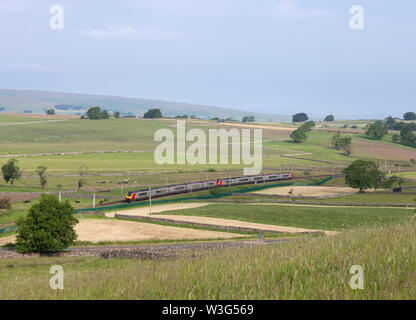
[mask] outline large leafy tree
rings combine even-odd
[[[379,140],[383,138],[386,134],[387,132],[387,128],[384,122],[380,120],[378,120],[368,126],[366,133],[367,137],[371,139]]]
[[[87,114],[88,118],[94,120],[105,119],[109,119],[109,114],[107,110],[101,110],[101,109],[98,105],[97,107],[93,107],[88,109]]]
[[[39,202],[31,207],[26,218],[20,218],[16,223],[18,228],[16,240],[16,250],[21,253],[40,252],[55,252],[65,250],[77,238],[74,226],[78,223],[78,219],[73,215],[74,209],[68,201],[61,203],[56,196],[43,194]]]
[[[290,138],[295,142],[297,143],[301,143],[305,141],[306,141],[307,137],[306,131],[304,129],[298,128],[290,134]]]
[[[299,113],[292,116],[292,121],[293,123],[298,122],[303,122],[308,120],[309,118],[306,113]]]
[[[416,113],[412,112],[408,112],[403,115],[404,120],[416,120]]]
[[[359,189],[359,192],[363,192],[368,189],[373,188],[382,184],[382,180],[380,172],[376,165],[373,161],[356,160],[347,167],[344,171],[346,184],[353,188]]]
[[[15,164],[19,161],[18,160],[13,158],[14,159],[10,159],[7,163],[2,166],[2,171],[3,177],[7,184],[10,182],[13,186],[15,180],[19,179],[21,175],[20,170],[20,168]]]
[[[161,118],[163,117],[160,109],[152,109],[148,110],[144,115],[143,118]]]
[[[332,115],[327,115],[324,119],[325,122],[330,122],[334,121],[334,116]]]

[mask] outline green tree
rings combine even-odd
[[[334,121],[334,116],[332,115],[327,115],[324,120],[326,122],[330,122]]]
[[[342,136],[338,133],[333,136],[332,135],[331,146],[334,148],[338,150],[344,150],[344,152],[346,155],[350,155],[352,150],[351,149],[351,144],[352,140],[351,137],[340,137]]]
[[[114,111],[114,117],[116,118],[120,118],[120,112],[116,111],[115,113]]]
[[[364,192],[367,189],[374,188],[377,182],[375,177],[379,177],[379,171],[376,165],[373,161],[357,160],[352,163],[345,169],[344,168],[345,180],[346,184],[353,188],[358,188],[360,193]]]
[[[46,114],[49,115],[55,115],[55,110],[54,109],[50,109],[46,111]]]
[[[101,113],[100,118],[103,119],[108,119],[110,118],[109,114],[107,110],[105,110],[101,111]]]
[[[416,136],[412,131],[412,126],[408,125],[403,125],[400,132],[400,142],[405,145],[409,146],[416,147]]]
[[[408,112],[404,114],[403,117],[404,120],[416,120],[416,113],[412,112]]]
[[[392,137],[392,142],[396,143],[400,141],[400,135],[397,134],[393,134]]]
[[[305,131],[305,130],[298,128],[290,134],[290,138],[295,142],[298,143],[302,143],[307,140],[307,135]]]
[[[19,179],[21,177],[20,168],[15,164],[19,161],[18,160],[13,158],[9,160],[8,159],[7,163],[2,166],[2,171],[3,177],[7,184],[10,182],[13,186],[15,180]]]
[[[60,203],[57,197],[52,195],[42,195],[39,203],[32,205],[26,218],[20,218],[16,224],[18,228],[16,240],[16,251],[21,253],[42,252],[55,252],[64,250],[76,240],[76,235],[74,227],[78,222],[78,219],[73,215],[74,209],[68,201]]]
[[[313,121],[309,121],[307,122],[306,122],[299,127],[299,129],[304,131],[307,132],[311,131],[314,126],[315,128],[315,122]]]
[[[85,178],[88,174],[88,167],[81,165],[80,168],[79,173],[79,177],[77,185],[79,190],[86,184],[87,184],[86,178]]]
[[[294,123],[299,122],[303,122],[308,120],[309,118],[306,113],[298,113],[292,116],[292,122]]]
[[[160,109],[152,109],[148,110],[144,115],[143,118],[161,118],[163,117]]]
[[[36,172],[38,175],[40,179],[40,184],[43,189],[47,184],[46,173],[47,167],[45,166],[38,166],[36,170]]]
[[[93,107],[88,109],[87,114],[88,118],[92,120],[96,120],[101,119],[101,108],[97,106],[98,107]]]
[[[387,130],[386,126],[384,122],[380,120],[378,120],[373,123],[369,125],[366,131],[366,133],[367,137],[371,139],[380,140],[384,137],[387,132]]]
[[[246,123],[247,122],[255,122],[255,117],[253,116],[244,116],[242,120],[242,122]]]

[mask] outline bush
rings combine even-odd
[[[55,252],[64,250],[77,239],[74,227],[78,222],[78,219],[73,215],[74,209],[68,201],[61,203],[56,196],[43,194],[39,202],[31,207],[26,218],[20,218],[16,224],[18,228],[16,243],[16,251],[21,253],[40,252]]]
[[[148,110],[144,115],[143,118],[162,118],[163,116],[160,109],[152,109]]]
[[[1,199],[0,197],[0,209],[10,209],[11,207],[11,203],[10,198],[6,197],[2,197]]]

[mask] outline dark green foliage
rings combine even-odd
[[[88,118],[92,120],[107,119],[109,119],[109,115],[107,110],[103,110],[103,112],[99,106],[95,107],[93,107],[88,109],[87,114]]]
[[[415,133],[412,132],[412,126],[408,125],[404,125],[406,126],[402,126],[400,133],[400,142],[405,145],[409,146],[416,147],[416,137]]]
[[[367,137],[371,139],[380,140],[384,137],[387,132],[387,128],[384,122],[380,120],[378,120],[368,126],[366,133]]]
[[[345,175],[345,180],[346,184],[353,188],[357,188],[360,192],[364,192],[364,190],[377,187],[381,185],[384,180],[384,173],[379,171],[376,165],[373,161],[356,160],[344,170]]]
[[[396,134],[393,134],[392,137],[392,141],[396,143],[400,141],[400,135]]]
[[[114,111],[114,117],[116,118],[120,118],[120,112],[116,111],[115,113]]]
[[[404,120],[416,120],[416,113],[412,112],[408,112],[404,114],[403,117]]]
[[[312,128],[315,127],[315,122],[313,121],[309,121],[307,122],[306,122],[299,127],[299,129],[304,131],[307,132],[311,131]]]
[[[161,118],[163,117],[160,109],[152,109],[148,110],[144,115],[143,118]]]
[[[10,182],[13,186],[15,180],[19,179],[21,175],[20,170],[20,168],[16,165],[17,159],[11,158],[13,159],[8,160],[6,164],[2,166],[2,171],[3,177],[7,184]]]
[[[40,184],[43,189],[47,184],[46,173],[47,167],[45,166],[38,166],[37,170],[36,168],[36,173],[37,173],[40,179]]]
[[[255,117],[253,116],[244,116],[242,120],[242,122],[255,122]]]
[[[23,253],[38,252],[50,252],[63,251],[76,240],[76,235],[74,227],[78,222],[78,219],[73,215],[74,209],[68,201],[60,203],[57,197],[52,195],[42,195],[41,201],[31,207],[26,218],[21,218],[16,222],[18,229],[16,243],[16,251]]]
[[[324,121],[326,122],[330,122],[334,121],[334,116],[333,115],[329,115],[325,117]]]
[[[49,115],[55,115],[55,110],[54,109],[50,109],[46,111],[46,114]]]
[[[290,138],[295,142],[297,143],[301,143],[305,141],[306,141],[307,137],[305,130],[298,128],[290,134]]]
[[[338,150],[344,149],[351,145],[351,141],[352,141],[351,137],[340,137],[342,136],[338,133],[332,137],[331,146],[334,148]]]
[[[299,122],[303,122],[308,120],[309,118],[306,113],[299,113],[292,116],[292,122],[294,123]]]
[[[182,119],[187,119],[190,117],[188,115],[184,115],[180,116],[182,115],[178,115],[173,118]]]

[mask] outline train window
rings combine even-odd
[[[139,193],[139,196],[146,196],[147,194],[147,192],[146,192]]]
[[[274,179],[279,177],[278,176],[269,176],[270,179]]]
[[[262,180],[265,178],[263,177],[258,177],[254,178],[254,180]]]
[[[241,182],[245,182],[250,180],[247,178],[243,179],[238,180]]]

